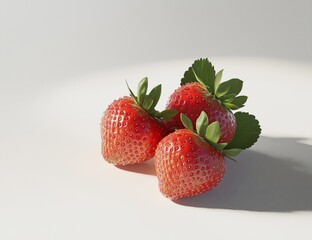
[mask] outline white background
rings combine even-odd
[[[17,1],[0,0],[0,239],[190,239],[216,237],[220,239],[310,239],[312,235],[309,229],[312,222],[312,141],[311,115],[309,105],[312,86],[312,5],[311,1],[88,1],[52,1],[42,0]],[[133,89],[141,78],[148,76],[152,85],[163,83],[163,94],[159,108],[164,107],[170,93],[179,86],[179,80],[192,61],[200,57],[209,57],[218,70],[224,68],[224,79],[239,77],[244,80],[244,93],[250,96],[245,110],[255,114],[261,122],[264,134],[254,148],[241,154],[237,165],[227,161],[227,172],[223,181],[216,189],[198,197],[173,202],[160,195],[152,162],[121,169],[105,163],[100,154],[99,122],[103,111],[112,100],[128,94],[124,81],[126,77]]]

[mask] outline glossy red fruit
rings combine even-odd
[[[188,83],[182,86],[176,90],[170,97],[166,108],[170,109],[174,109],[181,113],[185,114],[194,123],[202,111],[206,112],[208,116],[210,122],[218,121],[220,124],[221,132],[221,136],[218,143],[226,142],[230,142],[233,138],[235,133],[236,126],[236,122],[234,114],[229,110],[227,108],[223,107],[219,100],[213,98],[209,92],[204,88],[202,84],[197,82],[192,83]],[[183,124],[182,124],[178,114],[169,121],[164,124],[170,129],[179,128],[183,128]],[[195,129],[195,123],[194,126]]]
[[[106,161],[115,165],[125,165],[143,162],[153,157],[155,152],[156,147],[160,140],[165,137],[168,132],[167,131],[163,123],[153,117],[145,111],[137,104],[133,98],[129,97],[123,97],[113,102],[105,111],[101,121],[102,154]]]
[[[196,195],[204,192],[216,187],[223,177],[225,172],[225,163],[223,155],[217,150],[211,146],[202,138],[193,132],[187,129],[180,129],[170,134],[160,141],[156,150],[155,157],[155,166],[159,184],[159,188],[163,195],[173,200],[184,197]]]

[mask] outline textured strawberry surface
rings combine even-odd
[[[190,118],[194,124],[194,129],[196,120],[202,111],[204,111],[208,114],[209,122],[219,121],[221,130],[222,133],[218,143],[226,142],[230,142],[233,138],[235,133],[236,125],[235,117],[232,112],[231,112],[224,107],[222,105],[218,100],[214,99],[202,85],[197,82],[189,83],[182,86],[176,90],[174,92],[170,97],[166,109],[174,109]],[[179,128],[184,128],[179,116],[179,113],[169,121],[165,122],[166,126],[170,129]]]
[[[159,188],[163,195],[173,200],[180,198],[199,194],[216,187],[223,177],[225,172],[225,164],[223,155],[219,151],[212,147],[196,134],[186,129],[180,129],[166,136],[159,144],[156,150],[155,159],[155,166],[159,184]]]
[[[167,132],[165,126],[159,121],[154,118],[137,105],[133,98],[127,97],[123,97],[113,102],[105,111],[101,121],[102,154],[105,160],[115,165],[125,165],[137,163],[145,161],[153,157],[155,153],[156,146],[161,139],[166,136]]]

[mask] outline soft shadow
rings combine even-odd
[[[204,194],[192,197],[177,200],[176,203],[189,206],[205,208],[210,208],[231,209],[253,211],[279,212],[302,211],[312,211],[312,146],[297,142],[302,139],[288,138],[277,138],[261,137],[258,143],[255,145],[254,150],[246,151],[237,157],[238,163],[227,161],[227,171],[223,180],[217,188]]]
[[[156,173],[154,165],[154,159],[151,159],[147,161],[142,163],[130,165],[124,166],[116,166],[117,168],[128,171],[144,174],[157,176],[156,175]]]

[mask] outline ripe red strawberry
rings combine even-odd
[[[216,187],[223,177],[225,172],[225,164],[223,154],[232,156],[237,154],[241,151],[238,149],[222,150],[227,144],[217,144],[221,134],[219,123],[215,122],[208,124],[208,118],[204,111],[202,112],[196,123],[197,132],[194,132],[191,120],[181,113],[181,120],[187,129],[179,129],[165,137],[158,145],[155,156],[155,163],[156,173],[158,178],[160,191],[167,197],[174,200],[180,198],[199,194]]]
[[[166,110],[160,113],[154,109],[160,97],[161,91],[161,85],[156,86],[147,96],[147,89],[148,81],[145,77],[140,83],[138,89],[138,96],[135,96],[129,88],[131,97],[124,97],[114,101],[105,111],[101,121],[102,154],[105,160],[115,165],[125,165],[137,163],[145,161],[153,157],[155,152],[156,147],[159,141],[168,134],[168,132],[164,125],[163,120],[169,119],[173,115],[175,114],[175,111]]]
[[[219,141],[220,143],[229,142],[233,139],[236,127],[236,120],[231,110],[235,110],[243,106],[247,99],[247,96],[237,96],[242,88],[242,81],[238,79],[232,79],[220,84],[223,70],[219,71],[216,75],[214,68],[208,60],[209,59],[200,59],[195,61],[193,65],[185,72],[184,77],[181,81],[182,86],[173,93],[170,97],[167,106],[168,109],[175,109],[180,113],[184,114],[194,122],[203,110],[205,111],[211,121],[219,121],[222,133]],[[170,129],[179,128],[183,127],[178,115],[170,121],[166,122],[166,126]]]
[[[211,96],[208,91],[201,83],[197,82],[189,83],[182,86],[178,89],[170,96],[167,108],[176,109],[179,113],[183,113],[190,118],[194,123],[202,111],[205,111],[212,122],[217,121],[220,123],[221,130],[222,134],[219,142],[227,142],[231,141],[235,133],[236,123],[235,118],[233,113],[222,105],[219,100],[216,99]],[[171,129],[174,128],[183,128],[183,126],[178,115],[177,115],[170,121],[166,122],[166,126]]]
[[[188,129],[179,129],[164,138],[158,145],[155,156],[155,161],[156,173],[158,178],[160,191],[167,197],[173,200],[183,197],[195,195],[199,194],[215,187],[223,178],[225,171],[224,157],[220,152],[208,144],[200,137]]]

